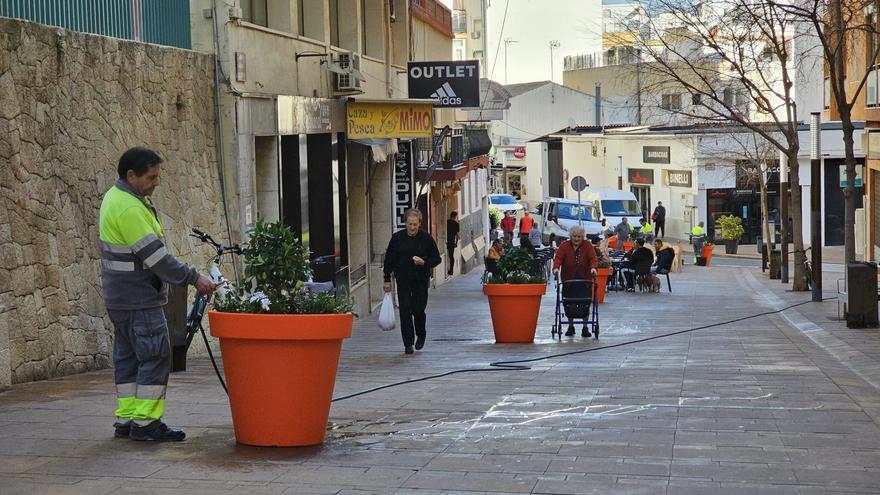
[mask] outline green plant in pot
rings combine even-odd
[[[722,231],[722,238],[725,243],[725,249],[727,254],[736,254],[739,240],[745,232],[742,223],[742,219],[731,215],[725,215],[718,218],[717,221]]]
[[[499,343],[530,343],[534,340],[541,299],[546,290],[546,283],[541,264],[534,259],[530,251],[515,246],[505,250],[498,262],[498,273],[494,274],[483,287],[484,294],[488,297],[495,339]]]
[[[245,267],[241,285],[230,287],[227,293],[216,301],[214,310],[209,312],[212,335],[219,338],[236,438],[239,443],[263,446],[298,446],[321,444],[324,438],[342,340],[350,337],[353,323],[352,300],[346,295],[312,291],[307,283],[311,275],[307,251],[293,231],[283,223],[256,223],[244,251]]]

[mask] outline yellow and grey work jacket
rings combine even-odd
[[[99,223],[99,234],[101,243],[102,285],[105,304],[108,309],[123,310],[145,309],[164,306],[167,301],[167,283],[178,285],[195,284],[199,276],[197,270],[177,260],[167,249],[164,242],[164,233],[156,211],[149,199],[141,195],[123,180],[119,180],[105,193],[100,210]]]

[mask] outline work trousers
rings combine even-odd
[[[401,324],[401,334],[404,346],[413,346],[415,341],[415,336],[426,336],[426,317],[425,310],[427,305],[429,280],[425,280],[397,280],[397,293]]]
[[[116,412],[117,421],[123,423],[131,421],[139,425],[143,426],[160,419],[164,413],[166,388],[172,364],[169,334],[163,309],[161,307],[139,310],[107,310],[115,328],[115,334],[113,354],[118,405]]]

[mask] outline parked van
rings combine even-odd
[[[569,238],[569,229],[581,223],[587,236],[594,237],[602,237],[604,228],[603,223],[599,220],[593,203],[582,199],[580,203],[575,199],[548,197],[530,212],[534,219],[536,227],[540,229],[543,245],[549,245],[552,235],[558,243]]]
[[[633,192],[613,189],[588,188],[582,192],[582,199],[592,203],[598,215],[598,220],[605,220],[607,229],[612,229],[621,222],[623,217],[627,217],[634,229],[639,228],[639,220],[642,216],[642,208]]]

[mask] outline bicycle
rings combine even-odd
[[[186,326],[187,332],[184,353],[188,352],[192,341],[196,333],[201,333],[208,353],[216,373],[224,389],[228,389],[219,371],[202,324],[204,316],[211,298],[211,294],[197,294],[188,313]],[[243,255],[243,248],[237,244],[226,246],[217,242],[209,235],[193,227],[191,236],[215,247],[216,253],[211,262],[208,275],[215,284],[219,284],[216,291],[219,297],[225,297],[227,290],[225,286],[228,281],[222,274],[219,267],[221,260],[224,255],[230,254]]]

